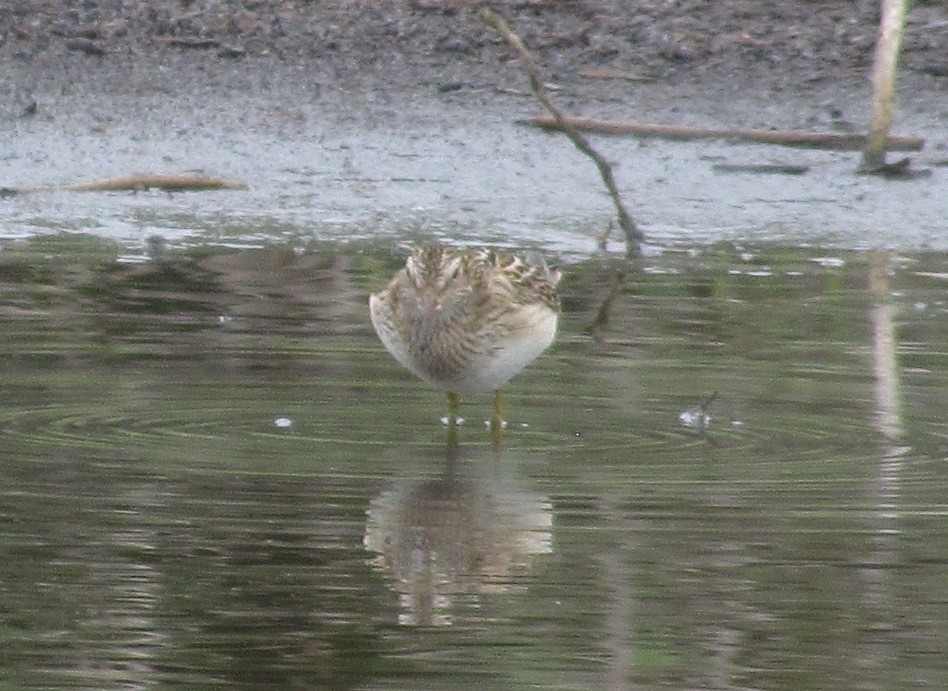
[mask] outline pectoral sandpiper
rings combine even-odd
[[[457,250],[433,243],[416,249],[385,289],[370,296],[370,316],[380,340],[397,361],[424,381],[448,392],[450,420],[453,424],[457,419],[460,394],[494,391],[493,428],[498,431],[501,423],[500,388],[550,346],[556,334],[560,303],[556,288],[561,273],[549,270],[542,260],[530,261],[495,250]]]

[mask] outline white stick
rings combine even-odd
[[[888,135],[892,119],[895,84],[899,52],[902,39],[907,0],[881,0],[881,17],[878,38],[875,51],[872,78],[872,117],[860,170],[870,172],[884,167]]]

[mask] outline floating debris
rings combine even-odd
[[[702,408],[693,408],[679,414],[678,418],[682,426],[692,429],[702,431],[708,428],[713,418]]]
[[[827,268],[838,268],[845,265],[845,260],[835,257],[815,257],[810,260],[821,266]]]
[[[687,428],[701,432],[707,430],[710,426],[712,418],[708,413],[708,409],[710,405],[718,396],[718,392],[713,392],[704,402],[697,406],[683,412],[678,415],[678,419],[681,425]]]

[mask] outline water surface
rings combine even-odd
[[[388,246],[279,243],[251,251],[201,245],[146,259],[87,235],[56,235],[4,242],[0,256],[0,316],[4,337],[0,431],[1,681],[9,687],[135,688],[153,686],[400,689],[489,688],[943,688],[948,686],[948,561],[948,352],[948,254],[891,255],[767,245],[669,248],[635,265],[592,258],[565,265],[562,333],[551,351],[509,384],[503,445],[493,449],[485,427],[490,397],[466,399],[457,449],[447,443],[443,396],[419,384],[387,355],[370,329],[365,300],[403,260]]]

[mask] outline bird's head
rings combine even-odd
[[[471,291],[470,281],[466,280],[468,269],[464,254],[439,245],[426,245],[417,249],[407,260],[405,270],[408,278],[417,294],[417,298],[420,311],[428,315],[436,315],[465,298]]]

